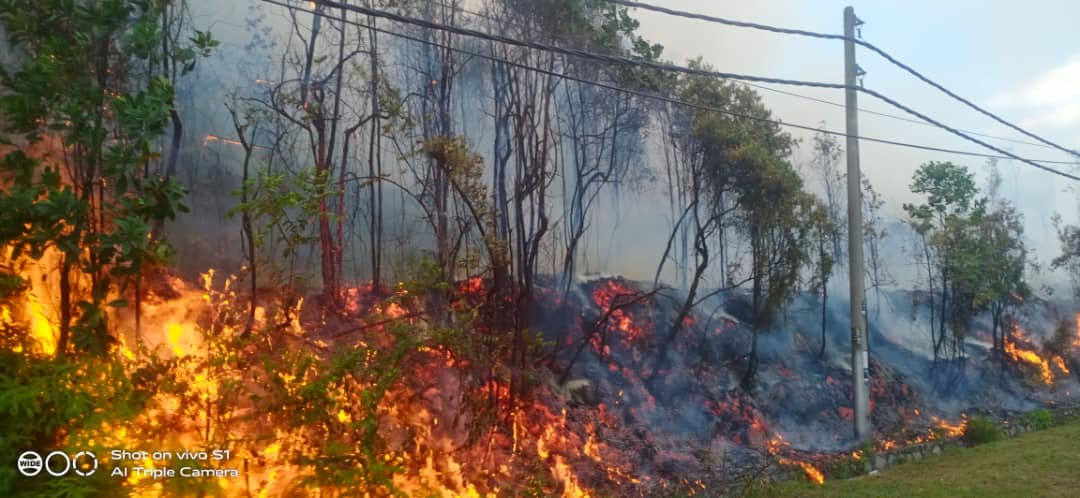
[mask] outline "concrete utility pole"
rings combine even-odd
[[[853,8],[849,6],[844,9],[844,34],[846,101],[846,143],[848,203],[850,274],[850,312],[851,316],[852,372],[854,387],[854,427],[856,437],[861,441],[869,440],[871,436],[869,405],[869,379],[868,346],[865,318],[863,312],[864,294],[862,199],[859,156],[858,125],[858,93],[856,89],[859,70],[855,60],[855,45],[854,41],[856,25],[861,23],[855,15]]]

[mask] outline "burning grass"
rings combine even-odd
[[[583,284],[565,299],[557,292],[543,292],[537,315],[563,319],[556,325],[537,323],[558,348],[534,374],[527,397],[513,391],[506,366],[496,362],[496,375],[478,369],[500,355],[496,334],[482,322],[463,328],[441,327],[424,315],[424,300],[406,284],[384,289],[361,286],[345,291],[346,307],[341,315],[322,313],[311,298],[260,304],[255,311],[254,336],[241,338],[247,315],[235,278],[205,274],[199,287],[168,279],[170,289],[144,302],[143,345],[123,333],[116,354],[132,372],[164,360],[164,388],[151,393],[145,409],[108,440],[99,429],[92,437],[102,452],[109,445],[151,445],[165,449],[226,447],[243,456],[244,479],[254,496],[275,496],[293,489],[333,489],[377,495],[395,490],[414,496],[496,496],[511,491],[570,497],[721,493],[738,488],[748,475],[769,479],[792,473],[820,486],[840,461],[859,462],[864,456],[850,444],[850,374],[840,366],[822,366],[811,343],[797,331],[786,353],[764,360],[762,389],[752,394],[738,389],[734,379],[747,329],[728,315],[715,322],[697,314],[683,319],[684,332],[672,346],[671,368],[653,373],[649,355],[656,331],[675,316],[672,309],[626,280],[606,279]],[[878,451],[960,435],[966,419],[931,415],[903,376],[873,357],[871,392],[878,419],[897,423],[891,433],[879,433]],[[55,331],[48,328],[48,306],[29,297],[22,305],[0,308],[0,321],[6,327],[25,326],[36,354],[45,354]],[[489,295],[484,279],[473,277],[451,288],[450,311],[476,319]],[[1039,357],[1030,341],[1017,334],[1010,360],[1041,373],[1044,366],[1058,383],[1069,372],[1060,356]],[[138,496],[171,496],[179,484],[133,477],[122,481],[123,488]],[[228,497],[237,484],[218,479],[199,483],[201,492]]]
[[[1075,471],[1080,462],[1076,447],[1080,439],[1080,420],[1062,426],[1021,435],[1015,438],[970,448],[947,451],[943,454],[892,467],[879,475],[855,479],[830,481],[822,486],[810,486],[794,481],[757,490],[752,496],[769,497],[860,497],[864,496],[895,497],[917,496],[950,498],[958,496],[1003,497],[1025,496],[1034,497],[1074,496],[1080,484],[1080,476]]]
[[[1006,355],[1012,362],[1027,366],[1035,371],[1040,381],[1046,385],[1053,385],[1057,376],[1067,376],[1071,373],[1060,355],[1053,354],[1042,356],[1032,348],[1023,346],[1018,343],[1022,342],[1030,344],[1030,340],[1019,326],[1014,322],[1012,336],[1004,338],[1003,348]]]

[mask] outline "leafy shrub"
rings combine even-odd
[[[986,417],[980,416],[973,416],[967,420],[961,438],[967,445],[976,445],[983,444],[1000,440],[1004,438],[1004,431],[998,423]]]
[[[1049,410],[1043,409],[1039,409],[1027,414],[1024,418],[1026,423],[1035,429],[1038,430],[1046,429],[1054,425],[1055,417]]]

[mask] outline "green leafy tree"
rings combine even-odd
[[[962,353],[961,343],[969,320],[977,310],[975,300],[979,284],[981,266],[978,227],[985,212],[985,199],[976,198],[979,192],[972,175],[965,167],[948,162],[930,162],[923,165],[914,173],[911,192],[925,195],[926,201],[920,205],[905,203],[903,207],[909,217],[909,222],[922,239],[928,273],[931,277],[936,269],[937,278],[929,278],[930,290],[931,327],[935,360],[949,349],[954,357]],[[935,280],[940,292],[940,300],[935,307],[933,291]],[[951,341],[947,341],[946,331],[952,331]],[[934,335],[935,310],[937,331]]]
[[[812,252],[814,269],[810,282],[810,290],[821,295],[821,346],[819,352],[819,357],[824,358],[827,342],[827,313],[828,283],[837,262],[833,244],[839,228],[830,217],[827,205],[823,205],[811,211],[809,217],[811,241],[815,247]]]
[[[1023,303],[1031,294],[1031,289],[1026,279],[1026,270],[1029,265],[1028,250],[1024,238],[1023,215],[1007,200],[1000,197],[999,192],[1002,179],[995,162],[989,164],[990,176],[988,183],[988,211],[981,219],[980,233],[982,249],[980,255],[983,259],[979,268],[978,291],[974,302],[976,309],[988,309],[991,314],[993,345],[995,351],[998,355],[1003,351],[1006,328],[1006,317],[1009,310]]]
[[[667,350],[683,326],[684,319],[693,307],[709,296],[749,283],[753,334],[748,364],[742,380],[744,388],[752,388],[758,365],[757,336],[771,327],[774,316],[797,290],[801,274],[811,261],[810,238],[813,214],[821,208],[821,204],[805,192],[802,180],[788,160],[795,141],[776,124],[767,120],[771,114],[756,93],[743,85],[709,78],[685,77],[674,87],[681,99],[763,119],[750,119],[712,112],[680,111],[672,117],[671,137],[678,160],[676,189],[688,191],[678,195],[684,206],[663,255],[666,261],[680,232],[691,241],[694,262],[686,296],[667,334],[661,337],[654,375],[664,369]],[[717,252],[723,269],[723,285],[708,294],[700,292],[704,277]],[[736,261],[729,261],[726,255],[730,247],[741,242],[750,248],[745,268]],[[708,68],[699,60],[690,62],[693,67]]]
[[[117,338],[110,323],[111,308],[127,305],[123,296],[134,294],[137,338],[141,281],[148,270],[169,261],[173,250],[163,238],[153,236],[151,226],[182,213],[184,189],[173,181],[148,174],[150,164],[162,157],[155,145],[169,123],[174,92],[171,80],[153,73],[140,73],[139,68],[160,55],[150,26],[160,13],[154,3],[130,0],[104,0],[92,2],[1,0],[0,9],[1,28],[20,55],[14,65],[0,69],[0,112],[4,124],[0,170],[5,187],[0,193],[0,242],[6,250],[2,273],[4,309],[17,309],[30,285],[17,270],[19,261],[38,260],[49,268],[58,295],[55,350],[29,347],[27,328],[15,317],[5,318],[5,336],[0,384],[0,421],[6,429],[0,455],[10,462],[21,449],[86,445],[107,433],[106,424],[125,424],[141,411],[168,369],[152,360],[123,363],[118,359]],[[0,494],[7,496],[96,496],[124,494],[118,481],[108,479],[64,480],[12,480],[5,474],[0,475]],[[213,45],[208,33],[194,44]]]
[[[172,218],[187,209],[179,202],[185,191],[174,182],[146,175],[147,165],[159,156],[154,144],[168,124],[174,90],[168,79],[154,76],[146,79],[133,78],[132,68],[155,57],[141,38],[147,17],[157,13],[142,2],[114,0],[75,6],[63,1],[33,2],[8,1],[0,3],[5,29],[12,42],[26,52],[26,58],[19,66],[0,75],[5,92],[0,102],[11,138],[18,137],[20,146],[6,155],[2,163],[12,186],[0,201],[23,207],[7,215],[3,242],[13,248],[17,256],[41,257],[48,248],[62,254],[59,275],[60,310],[58,352],[65,353],[73,339],[80,348],[103,352],[111,341],[103,306],[111,294],[133,281],[138,299],[139,278],[148,267],[166,262],[172,250],[163,239],[148,236],[147,225]],[[90,278],[85,298],[78,293],[75,271]],[[57,152],[38,159],[24,152],[32,146]],[[57,29],[54,19],[63,19],[64,29]]]

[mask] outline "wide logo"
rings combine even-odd
[[[22,476],[33,477],[39,474],[44,469],[50,476],[61,477],[71,472],[79,476],[88,477],[94,474],[98,467],[98,460],[94,453],[87,451],[80,451],[71,456],[61,451],[53,451],[43,458],[36,451],[27,451],[18,456],[17,467]]]

